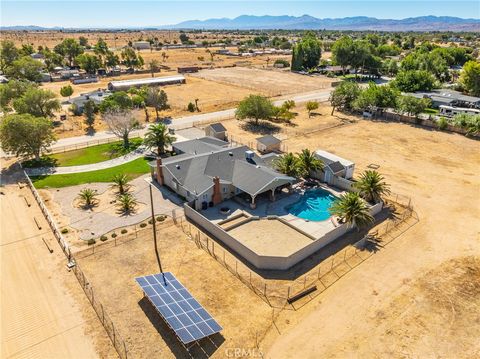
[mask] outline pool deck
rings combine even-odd
[[[269,216],[277,216],[313,239],[319,239],[332,230],[337,227],[332,218],[322,221],[309,221],[295,216],[287,212],[285,207],[298,201],[303,194],[303,190],[295,188],[294,192],[288,195],[284,195],[279,199],[273,202],[263,199],[259,200],[256,209],[251,209],[246,201],[245,206],[231,199],[223,202],[219,205],[199,212],[212,222],[216,224],[221,221],[235,216],[242,213],[248,216],[256,216],[261,218],[265,218]],[[344,192],[338,192],[327,186],[320,186],[316,188],[321,188],[330,192],[336,196],[340,195]],[[230,208],[230,213],[226,214],[219,213],[221,207],[226,207]]]

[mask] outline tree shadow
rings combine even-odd
[[[240,128],[246,131],[258,134],[266,135],[280,132],[281,128],[279,126],[267,121],[258,121],[258,125],[257,123],[248,121],[250,122],[245,122],[240,125]]]
[[[85,131],[87,136],[94,136],[96,132],[96,130],[92,127],[87,127],[87,129]]]
[[[201,339],[187,350],[180,342],[173,331],[166,323],[145,295],[138,303],[138,304],[146,316],[168,346],[176,358],[208,358],[212,356],[225,340],[225,339],[219,332],[207,338]]]
[[[57,167],[58,163],[58,160],[54,158],[47,156],[43,156],[39,159],[32,159],[25,161],[22,162],[22,166],[25,168],[40,168]]]

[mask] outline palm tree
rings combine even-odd
[[[367,170],[360,175],[360,179],[356,182],[354,186],[359,192],[361,197],[365,199],[366,201],[376,203],[380,201],[382,196],[390,194],[390,185],[385,182],[383,176],[376,171],[372,170]]]
[[[296,177],[301,171],[301,165],[298,158],[294,154],[290,152],[279,157],[274,161],[274,167],[280,172],[292,177]]]
[[[304,176],[308,176],[311,174],[310,173],[318,171],[323,169],[324,165],[323,162],[316,157],[315,154],[308,149],[303,149],[298,155],[298,157],[301,167]]]
[[[136,199],[132,194],[128,193],[123,193],[125,194],[120,194],[117,198],[119,208],[122,213],[128,214],[134,211],[137,204],[137,200]]]
[[[123,174],[116,174],[112,179],[113,184],[112,185],[113,188],[117,188],[120,195],[124,194],[128,191],[129,187],[128,182],[129,182],[129,178],[127,175]]]
[[[366,202],[362,199],[358,193],[354,192],[347,192],[334,201],[329,209],[332,214],[337,216],[353,227],[367,225],[373,222],[374,219],[370,213],[369,207]]]
[[[168,129],[166,125],[162,123],[158,123],[150,126],[148,131],[145,136],[144,140],[144,144],[149,148],[157,147],[157,156],[159,156],[165,152],[166,147],[170,145],[177,139],[169,134]]]
[[[89,188],[85,188],[80,191],[78,195],[78,198],[83,202],[83,206],[86,208],[90,208],[96,205],[98,201],[96,197],[97,195],[97,191]]]

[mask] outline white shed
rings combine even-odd
[[[329,152],[321,150],[316,150],[314,155],[324,163],[326,172],[324,173],[331,172],[333,174],[346,179],[352,179],[354,171],[355,165],[354,163]],[[341,167],[343,167],[343,171],[342,172]],[[331,168],[331,171],[328,170]]]

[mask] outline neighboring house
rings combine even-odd
[[[333,177],[344,178],[348,180],[352,179],[354,171],[355,165],[354,163],[350,161],[323,150],[316,150],[314,153],[316,158],[322,161],[324,165],[323,171],[321,171],[314,176],[325,182],[330,183],[333,179]]]
[[[139,88],[143,86],[160,86],[176,84],[184,84],[186,81],[184,75],[179,75],[175,76],[169,76],[153,78],[148,78],[127,80],[113,81],[108,83],[108,89],[111,91],[128,91],[131,87]]]
[[[216,138],[222,140],[227,140],[227,131],[225,127],[220,123],[215,123],[208,125],[205,129],[205,135],[208,136]]]
[[[417,98],[430,98],[432,101],[432,107],[438,108],[441,106],[447,106],[465,108],[476,108],[480,109],[480,98],[466,95],[464,95],[460,92],[447,89],[440,89],[427,92],[422,92],[410,93],[407,95],[411,95]]]
[[[159,183],[168,187],[193,204],[194,209],[205,209],[209,206],[215,205],[229,198],[242,194],[248,194],[250,198],[250,204],[252,208],[256,207],[256,197],[265,193],[273,200],[275,199],[275,191],[293,183],[296,179],[277,172],[265,164],[263,160],[246,146],[232,147],[225,147],[224,142],[213,138],[204,138],[195,140],[174,143],[173,147],[175,152],[180,154],[167,158],[157,160],[150,163],[152,175]]]
[[[83,113],[84,104],[91,99],[97,106],[106,98],[112,94],[108,91],[98,90],[92,92],[80,94],[79,96],[70,99],[66,101],[66,102],[75,106],[75,113],[79,114]]]
[[[280,152],[281,140],[277,138],[272,135],[265,135],[267,136],[260,137],[256,139],[257,143],[256,147],[259,152],[263,153],[276,152]]]
[[[135,41],[137,42],[133,42],[132,47],[136,49],[137,50],[146,49],[150,49],[150,43],[147,41]]]

